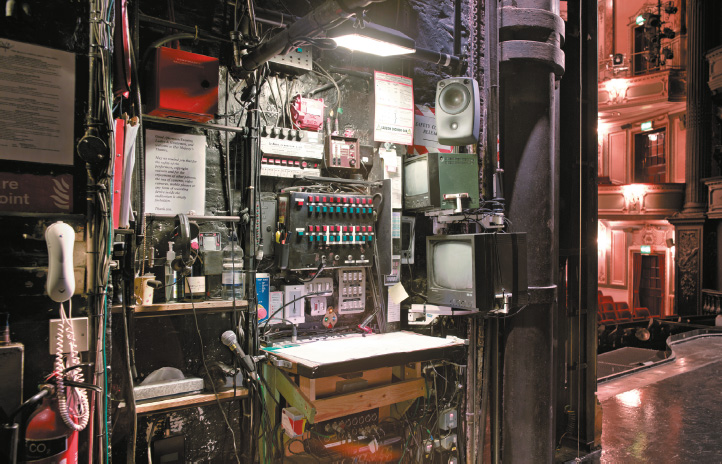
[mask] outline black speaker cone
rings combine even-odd
[[[471,97],[469,90],[464,85],[457,83],[452,83],[442,89],[439,98],[439,103],[442,111],[448,114],[453,115],[463,112],[469,105]]]

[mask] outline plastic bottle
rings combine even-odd
[[[223,248],[223,270],[222,275],[223,299],[228,300],[234,299],[239,300],[244,299],[245,289],[245,275],[243,269],[243,251],[237,241],[235,234],[232,234],[229,239],[229,243]]]
[[[169,249],[166,254],[165,275],[165,300],[169,303],[177,300],[177,283],[176,285],[177,273],[173,269],[171,265],[172,261],[175,259],[176,255],[173,249],[174,242],[168,242]]]

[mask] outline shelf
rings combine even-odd
[[[244,135],[248,133],[248,129],[245,127],[239,127],[222,125],[218,124],[197,122],[195,121],[183,119],[176,119],[147,115],[143,115],[143,122],[173,125],[195,128],[208,129],[240,133]]]
[[[207,405],[216,402],[216,396],[212,393],[201,393],[197,394],[189,395],[174,398],[153,400],[136,404],[136,414],[148,414],[180,409],[196,406]],[[248,397],[248,389],[244,388],[236,388],[235,395],[233,390],[222,391],[218,393],[218,400],[222,402],[234,400]]]
[[[205,301],[192,303],[188,302],[161,304],[130,306],[136,317],[153,317],[179,315],[192,313],[194,308],[199,313],[209,313],[233,311],[233,301],[222,300],[224,301]],[[246,308],[248,304],[247,300],[236,300],[235,305],[236,309]],[[122,311],[122,306],[116,305],[112,307],[112,312],[119,313]]]

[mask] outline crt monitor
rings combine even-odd
[[[446,153],[431,153],[407,158],[404,162],[404,209],[408,211],[425,211],[457,208],[457,198],[445,198],[445,195],[464,194],[462,205],[464,209],[475,209],[479,207],[479,192],[478,159],[476,154]]]
[[[440,235],[427,237],[427,303],[462,309],[486,312],[498,307],[497,295],[506,295],[512,308],[527,304],[526,247],[526,233],[486,233],[480,234]]]

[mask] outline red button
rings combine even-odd
[[[296,200],[297,206],[303,206],[304,202],[304,200],[302,199],[298,199]]]
[[[268,159],[266,158],[262,158],[262,163],[267,163],[268,161]]]
[[[325,197],[322,197],[322,201],[325,202],[327,202],[327,197],[323,196]]]
[[[325,233],[327,231],[327,227],[325,224],[322,228],[322,229]]]
[[[301,163],[301,167],[304,168],[308,167],[307,166],[307,162],[305,161],[304,161]]]
[[[274,164],[280,164],[281,162],[281,160],[279,159],[274,159]]]
[[[343,229],[344,232],[348,232],[348,226],[344,226]]]
[[[311,232],[313,232],[314,228],[314,226],[310,225],[308,227],[308,231]]]
[[[373,232],[372,226],[368,226],[368,230],[369,232]]]
[[[339,232],[341,231],[341,226],[336,226],[336,231]]]
[[[315,228],[316,232],[320,232],[321,228],[320,230],[320,226],[316,225],[318,226],[315,226]]]
[[[315,196],[315,201],[318,202],[320,201],[320,196],[316,195],[318,196]]]
[[[298,161],[294,161],[294,165],[297,166],[301,165],[300,164],[300,162]]]

